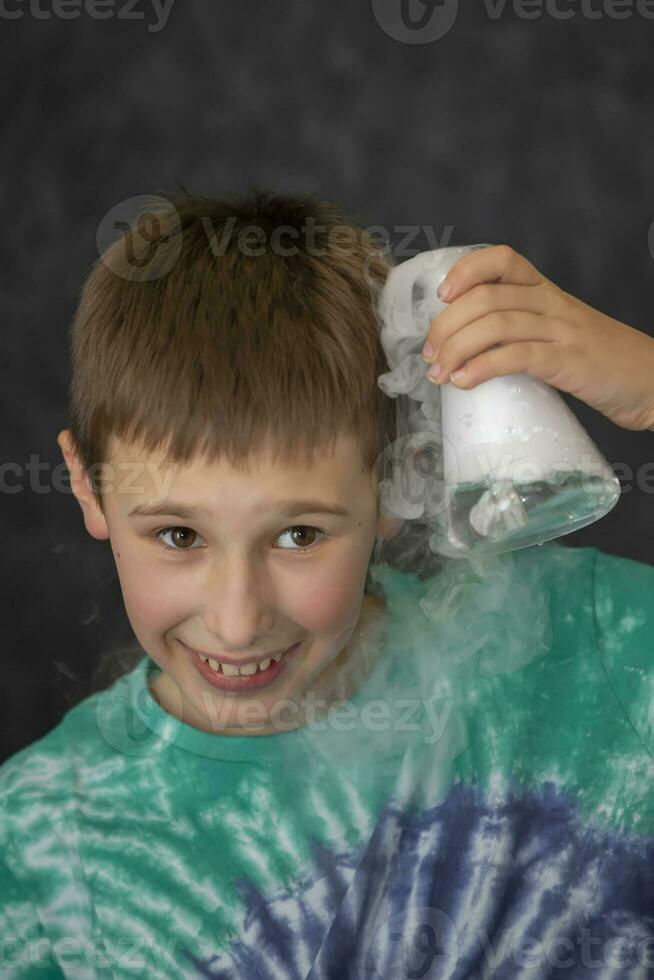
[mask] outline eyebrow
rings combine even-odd
[[[194,519],[200,516],[210,516],[210,511],[203,507],[190,507],[174,501],[163,501],[152,505],[142,504],[138,505],[131,510],[128,516],[161,516],[178,517],[184,519]],[[340,505],[317,500],[307,500],[303,501],[279,501],[274,509],[276,513],[291,517],[301,514],[327,514],[335,516],[351,516],[349,511]]]

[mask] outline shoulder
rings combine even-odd
[[[43,890],[43,894],[58,895],[61,888],[70,886],[70,895],[75,894],[81,819],[99,805],[106,806],[107,798],[129,782],[128,766],[134,761],[119,741],[121,725],[124,733],[126,728],[127,674],[105,690],[93,694],[74,706],[49,733],[14,754],[0,766],[0,893],[10,887],[26,897]]]
[[[42,795],[48,791],[53,795],[69,765],[65,720],[61,720],[49,733],[10,756],[0,767],[0,809],[5,819],[17,809],[30,806],[38,794]]]
[[[124,678],[120,678],[109,689],[92,694],[70,709],[53,729],[44,736],[10,756],[0,767],[0,828],[9,824],[16,826],[24,825],[27,814],[45,813],[49,809],[52,814],[62,813],[67,803],[83,785],[87,784],[89,774],[94,773],[94,779],[101,779],[103,769],[115,768],[117,751],[112,738],[110,723],[117,713],[124,712]]]
[[[36,958],[34,970],[47,977],[64,976],[52,957],[50,937],[45,924],[56,922],[63,909],[71,922],[74,916],[79,924],[85,921],[85,884],[80,876],[79,831],[78,819],[86,806],[97,780],[95,766],[108,759],[107,744],[96,722],[97,695],[93,695],[71,709],[49,733],[9,757],[0,767],[0,926],[5,936],[11,935],[16,951],[16,972],[7,974],[8,978],[27,976],[22,957]]]
[[[654,566],[628,558],[596,551],[593,572],[593,600],[598,656],[617,698],[646,750],[654,757]]]
[[[651,772],[654,748],[654,566],[593,548],[569,548],[556,544],[538,551],[532,558],[541,566],[543,591],[549,611],[551,638],[545,656],[537,658],[526,675],[529,685],[531,710],[539,697],[556,706],[556,715],[562,730],[578,733],[577,746],[584,743],[596,751],[601,745],[605,760],[609,757],[643,767],[643,772]],[[530,548],[517,565],[528,569]]]
[[[61,722],[43,737],[15,753],[0,766],[0,896],[0,923],[4,924],[6,916],[10,916],[20,935],[24,929],[29,931],[38,920],[32,900],[36,900],[33,868],[43,866],[43,846],[50,850],[50,839],[56,836],[66,806],[71,797],[70,761],[66,746],[63,723]]]

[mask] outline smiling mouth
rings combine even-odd
[[[215,672],[227,677],[250,676],[268,671],[300,642],[298,642],[268,655],[257,659],[238,661],[224,660],[211,656],[185,644],[188,651],[194,653],[202,663],[206,664]]]
[[[198,654],[200,660],[208,664],[215,672],[219,671],[227,676],[249,676],[258,672],[264,672],[270,667],[273,662],[279,662],[290,647],[283,651],[259,661],[247,661],[238,665],[223,661],[219,661],[202,654]]]
[[[222,663],[199,653],[192,648],[184,647],[190,657],[195,668],[210,685],[219,690],[237,693],[246,693],[262,689],[273,683],[291,664],[302,647],[301,641],[281,653],[274,656],[278,659],[268,658],[258,663],[244,664],[247,670],[244,674],[237,666]]]

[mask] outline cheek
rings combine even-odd
[[[308,578],[307,583],[298,590],[293,602],[292,617],[312,633],[330,633],[347,628],[355,623],[359,615],[362,601],[365,581],[365,569],[363,575],[351,568],[340,575],[327,575],[316,580]]]
[[[153,587],[146,590],[140,589],[131,591],[123,590],[123,596],[126,610],[131,623],[136,631],[140,629],[153,630],[171,625],[177,620],[176,609],[178,604],[173,598],[168,601]]]
[[[157,571],[153,564],[139,559],[136,553],[130,556],[129,550],[124,548],[122,552],[123,558],[117,568],[125,608],[135,633],[163,628],[175,623],[182,614],[182,597],[180,588],[173,588],[170,578]]]

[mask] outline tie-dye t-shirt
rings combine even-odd
[[[73,707],[53,730],[0,766],[0,975],[4,978],[221,978],[225,980],[402,980],[406,978],[654,978],[654,567],[589,548],[573,549],[556,542],[492,559],[483,578],[466,562],[427,579],[374,565],[374,579],[387,600],[383,652],[363,683],[324,729],[310,726],[269,736],[224,736],[194,728],[168,715],[148,691],[154,663],[147,656],[127,675]]]

